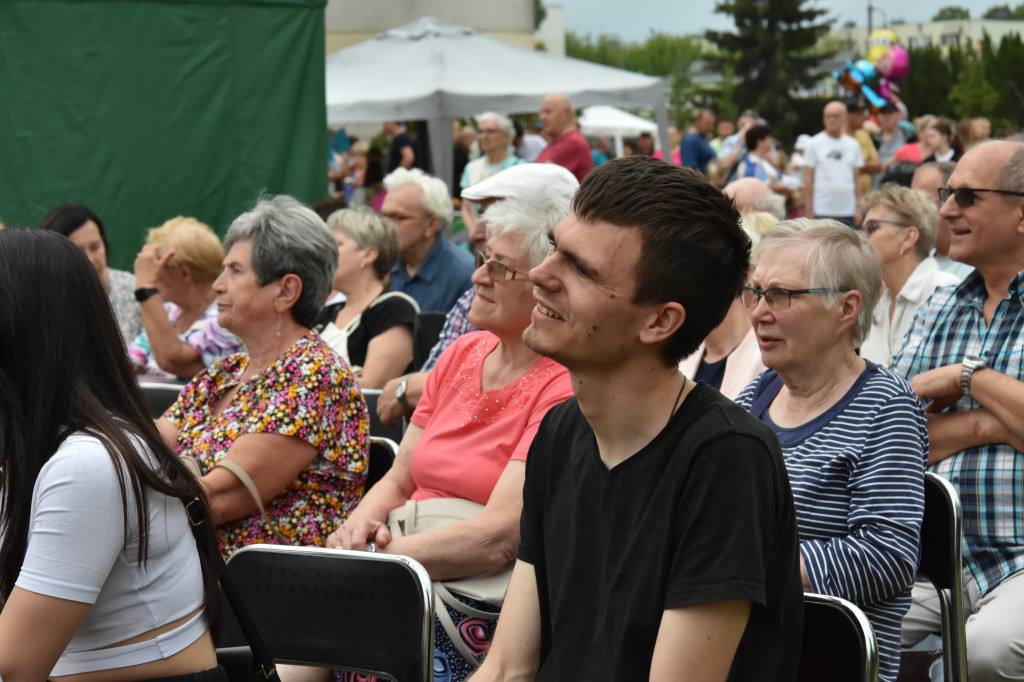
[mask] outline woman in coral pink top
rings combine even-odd
[[[430,375],[392,469],[368,492],[343,525],[328,540],[328,545],[350,549],[367,549],[411,556],[423,564],[435,581],[475,576],[502,568],[515,558],[519,537],[519,526],[526,457],[534,435],[548,409],[573,395],[566,368],[533,352],[522,343],[522,333],[529,324],[535,304],[527,272],[541,261],[549,250],[548,234],[569,209],[570,195],[550,188],[543,201],[504,200],[488,208],[484,214],[489,240],[477,255],[478,266],[472,278],[477,290],[468,319],[483,331],[463,335],[446,350]],[[447,607],[462,640],[453,642],[439,623],[435,630],[435,669],[451,670],[453,681],[466,678],[486,651],[496,620],[469,617],[463,610]],[[475,518],[416,534],[393,538],[387,527],[388,513],[411,500],[426,500],[439,497],[469,500],[485,505]],[[471,610],[496,613],[496,607],[454,595]]]

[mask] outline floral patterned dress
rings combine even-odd
[[[219,416],[213,413],[218,400],[237,384],[250,359],[246,353],[238,353],[216,363],[198,374],[182,391],[177,402],[163,415],[178,429],[178,454],[195,458],[204,476],[223,458],[238,436],[254,433],[273,433],[297,437],[316,447],[318,455],[298,477],[265,506],[270,520],[292,544],[322,546],[327,536],[341,524],[363,495],[367,468],[368,415],[362,395],[348,366],[321,342],[319,335],[311,331],[302,337],[267,369],[243,383],[229,406]],[[219,525],[218,533],[221,552],[226,557],[243,546],[256,543],[281,544],[256,511],[245,517]]]

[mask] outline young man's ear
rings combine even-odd
[[[660,305],[653,311],[648,319],[648,324],[641,330],[639,338],[642,343],[653,344],[664,342],[670,338],[685,323],[686,313],[682,305],[677,302],[669,302]]]

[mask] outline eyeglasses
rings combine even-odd
[[[497,134],[501,134],[506,132],[500,129],[481,129],[479,132],[480,135]]]
[[[938,189],[938,193],[941,204],[945,204],[949,197],[952,195],[958,207],[962,209],[968,208],[972,206],[975,200],[975,193],[982,192],[989,192],[1007,195],[1024,197],[1024,192],[1020,192],[996,189],[983,189],[963,187],[953,188],[943,187]]]
[[[503,262],[493,259],[480,250],[474,251],[476,268],[478,269],[482,266],[486,266],[488,276],[493,282],[517,280],[524,281],[529,281],[527,274],[512,268]]]
[[[753,308],[764,298],[769,308],[773,310],[784,310],[790,308],[792,296],[808,294],[839,293],[850,291],[846,287],[836,288],[826,288],[793,290],[774,287],[766,290],[761,290],[751,286],[744,286],[741,292],[741,299],[744,306],[748,308]]]
[[[877,219],[872,219],[864,222],[864,230],[867,235],[871,235],[884,224],[899,227],[909,227],[913,225],[892,221]]]

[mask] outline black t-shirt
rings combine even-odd
[[[765,681],[794,679],[801,641],[803,605],[794,504],[778,440],[771,430],[713,389],[698,384],[683,403],[669,425],[645,448],[609,471],[600,459],[594,434],[573,398],[549,411],[534,439],[527,462],[519,557],[535,567],[541,610],[541,664],[537,681],[592,680],[647,680],[662,613],[671,608],[730,600],[749,600],[753,607],[728,677],[729,681]]]
[[[413,329],[418,311],[414,301],[406,295],[391,295],[383,298],[383,294],[361,313],[359,325],[348,335],[347,344],[350,365],[357,367],[364,366],[370,341],[375,337],[393,327],[403,325]],[[328,323],[333,322],[338,313],[346,304],[342,302],[325,307],[318,318],[314,329],[320,333]]]
[[[416,148],[413,138],[406,132],[402,132],[393,139],[389,148],[387,162],[387,173],[391,173],[401,165],[402,155],[401,150],[406,147],[410,147],[416,154]],[[414,161],[413,167],[418,167],[418,163]]]

